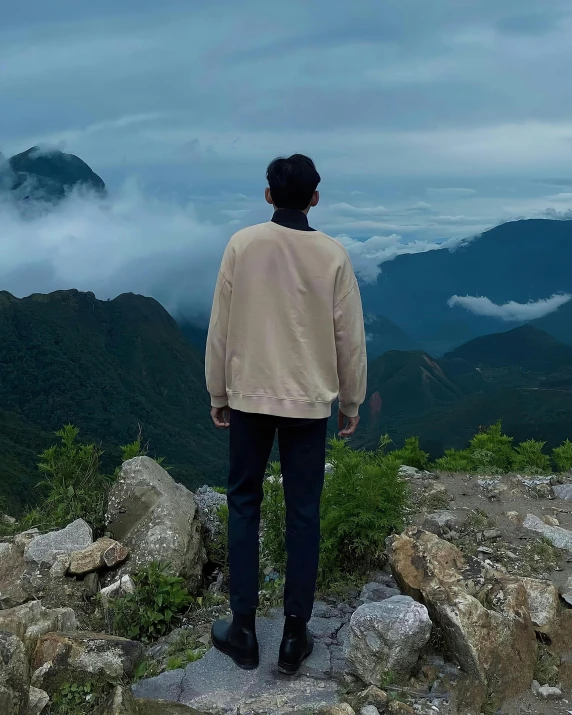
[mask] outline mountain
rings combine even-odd
[[[364,317],[367,341],[368,358],[372,359],[392,350],[405,351],[418,349],[418,345],[402,330],[394,323],[383,315],[375,314],[366,314]]]
[[[443,249],[414,254],[401,255],[389,262],[383,263],[376,283],[361,286],[365,312],[384,314],[430,354],[441,354],[478,336],[503,331],[520,323],[507,323],[495,318],[474,314],[460,307],[449,307],[448,302],[452,296],[485,296],[498,305],[512,301],[523,303],[547,298],[558,292],[572,293],[572,221],[530,219],[509,222],[496,227],[471,240],[461,243],[453,250]]]
[[[207,328],[200,327],[185,318],[179,318],[177,322],[183,333],[189,342],[203,355],[205,354],[206,350],[207,336],[208,332]]]
[[[18,200],[41,200],[53,202],[61,200],[73,189],[79,187],[89,189],[101,195],[105,194],[106,189],[104,181],[79,157],[56,150],[46,151],[33,147],[10,158],[6,163],[4,168],[2,185],[6,185]]]
[[[572,346],[560,342],[546,332],[530,325],[526,325],[507,332],[480,337],[473,340],[448,353],[444,358],[453,359],[461,359],[471,363],[480,368],[516,368],[530,372],[546,375],[572,366]]]
[[[530,325],[545,331],[562,342],[572,345],[572,301],[569,301],[557,310],[544,317],[531,321]]]
[[[18,299],[6,292],[0,292],[0,444],[4,447],[0,464],[0,484],[14,496],[28,497],[22,475],[33,472],[36,454],[46,443],[46,437],[66,423],[76,424],[83,439],[101,442],[106,451],[109,464],[119,458],[118,447],[136,438],[140,425],[154,455],[164,456],[178,479],[191,487],[205,482],[220,483],[225,471],[226,455],[225,437],[212,428],[209,415],[209,403],[204,384],[203,357],[187,340],[173,318],[153,299],[126,293],[110,301],[98,301],[93,294],[70,290]],[[15,444],[25,445],[26,453],[15,453]]]

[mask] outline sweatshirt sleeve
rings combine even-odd
[[[211,397],[211,406],[216,407],[224,407],[228,404],[226,374],[226,351],[232,289],[232,283],[227,276],[228,262],[226,253],[221,268],[219,272],[213,302],[207,340],[205,364],[205,369],[207,389]]]
[[[366,343],[362,303],[358,284],[348,258],[348,264],[344,269],[337,300],[334,309],[334,323],[339,385],[339,402],[342,413],[349,417],[354,417],[358,415],[360,406],[364,402],[366,394],[367,372]]]

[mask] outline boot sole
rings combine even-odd
[[[225,649],[216,643],[213,642],[215,649],[226,656],[231,658],[234,663],[240,668],[244,670],[256,670],[259,666],[259,660],[240,660],[235,657],[228,649]]]
[[[278,662],[278,670],[281,674],[288,675],[295,675],[305,660],[312,654],[314,646],[312,643],[304,655],[301,659],[297,664],[288,664],[281,661]]]

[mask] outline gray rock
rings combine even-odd
[[[550,526],[546,524],[538,517],[532,514],[528,514],[523,523],[523,527],[535,532],[539,533],[549,540],[555,547],[572,552],[572,532],[563,528],[554,526]]]
[[[377,708],[373,705],[366,705],[360,709],[360,715],[379,715],[379,712]]]
[[[333,646],[330,648],[331,666],[331,673],[333,678],[340,679],[347,673],[348,673],[350,668],[345,655],[345,650],[343,646]]]
[[[196,590],[201,580],[203,567],[206,557],[201,535],[201,526],[194,497],[184,486],[177,484],[161,466],[148,457],[136,457],[124,463],[119,477],[111,490],[107,515],[107,524],[114,537],[130,550],[129,571],[159,561],[168,564],[173,573],[183,576],[187,580],[191,590]],[[124,566],[120,575],[125,573]]]
[[[48,704],[50,699],[48,694],[44,691],[30,685],[29,692],[29,698],[28,715],[39,715],[44,711]]]
[[[420,652],[426,645],[430,636],[432,625],[426,607],[407,596],[396,596],[379,603],[364,604],[357,609],[350,620],[350,636],[347,648],[347,659],[361,679],[368,684],[381,686],[387,673],[391,671],[397,682],[406,682],[417,662]]]
[[[366,603],[380,602],[389,598],[400,595],[400,590],[396,587],[390,587],[386,585],[372,582],[365,585],[362,590],[360,596],[360,600]]]
[[[553,491],[556,498],[567,500],[572,500],[572,484],[568,483],[569,484],[561,484],[563,485],[558,484],[553,486]]]
[[[9,515],[5,514],[0,514],[0,524],[1,524],[5,526],[13,526],[15,525],[17,520],[13,517]]]
[[[450,530],[458,528],[462,522],[457,515],[453,511],[444,509],[445,510],[438,510],[426,516],[423,523],[423,528],[434,533],[438,534],[445,530]]]
[[[313,617],[308,624],[309,629],[316,639],[330,639],[334,638],[343,625],[343,621],[338,618],[327,618]]]
[[[334,617],[339,616],[339,611],[335,609],[331,606],[321,601],[315,601],[313,609],[312,616],[318,618],[330,618]]]
[[[19,605],[27,600],[27,594],[21,582],[21,576],[25,569],[25,566],[20,549],[12,543],[0,543],[0,608],[10,608]]]
[[[23,642],[16,635],[0,632],[0,704],[2,711],[2,715],[27,715],[29,698],[29,665]]]
[[[548,686],[548,685],[541,686],[535,679],[532,684],[532,690],[535,695],[540,698],[546,700],[559,700],[562,696],[562,692],[560,688]]]
[[[26,546],[24,554],[26,560],[35,563],[53,565],[59,555],[69,555],[73,552],[82,550],[91,544],[93,540],[92,530],[84,520],[78,519],[61,530],[37,536]]]
[[[32,654],[40,638],[47,633],[58,630],[63,630],[71,632],[75,631],[77,627],[75,613],[71,608],[50,609],[43,607],[41,601],[33,601],[10,609],[0,610],[0,631],[15,634],[24,644],[28,655]]]
[[[61,633],[51,632],[41,638],[35,650],[32,663],[34,670],[32,685],[42,689],[52,695],[63,682],[91,682],[95,679],[104,679],[110,682],[118,682],[132,679],[138,666],[145,659],[145,647],[139,642],[100,633],[81,632],[73,633]]]
[[[138,715],[138,707],[131,692],[127,687],[118,685],[114,689],[104,704],[102,708],[98,709],[97,715]],[[142,708],[141,711],[149,715],[148,711]]]
[[[215,538],[223,527],[218,516],[219,509],[227,504],[227,499],[226,495],[215,491],[213,488],[205,485],[199,488],[194,495],[199,517],[203,525],[211,538]]]
[[[160,700],[186,705],[199,711],[221,715],[239,712],[244,715],[283,715],[317,709],[321,705],[337,703],[336,685],[333,680],[323,680],[324,669],[327,663],[326,648],[317,643],[317,648],[304,665],[298,677],[290,678],[280,675],[277,670],[276,659],[282,634],[283,619],[259,618],[257,622],[257,631],[261,654],[260,668],[252,671],[239,670],[228,658],[212,648],[202,659],[191,664],[184,670],[167,672],[155,678],[141,681],[133,686],[134,697],[154,701]]]

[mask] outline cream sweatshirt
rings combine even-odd
[[[364,324],[360,293],[350,259],[341,244],[319,231],[301,231],[270,222],[242,229],[232,237],[224,254],[215,292],[206,350],[206,375],[207,385],[213,407],[227,406],[239,411],[295,418],[325,418],[330,416],[332,404],[339,395],[341,412],[350,417],[356,416],[366,394],[366,350]]]

